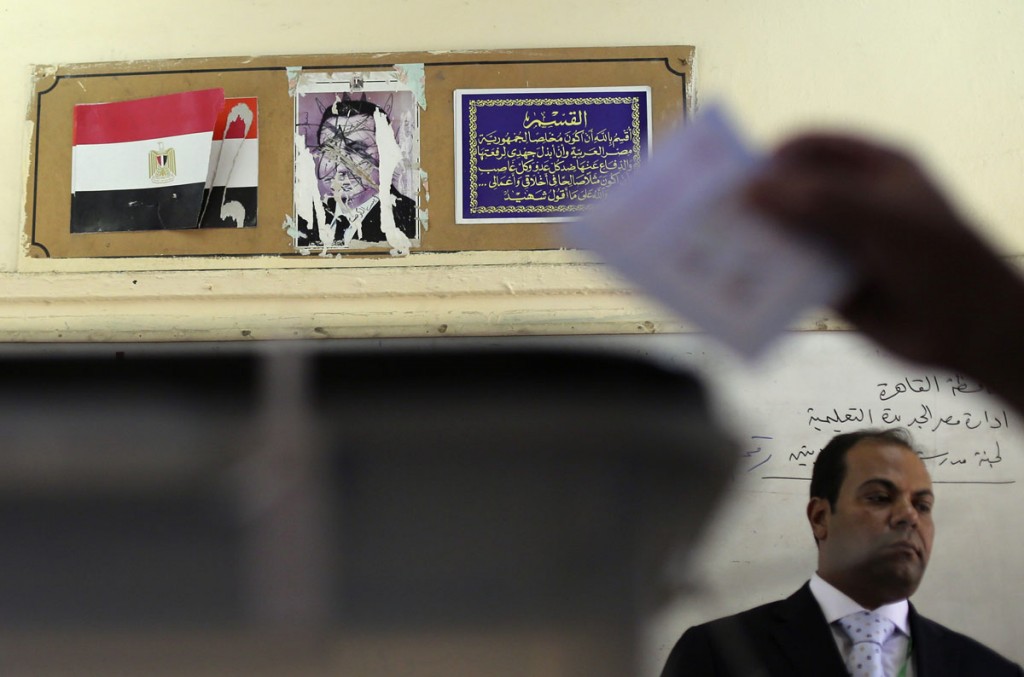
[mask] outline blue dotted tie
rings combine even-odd
[[[897,626],[889,620],[873,612],[861,611],[842,618],[838,622],[854,644],[847,660],[847,668],[851,677],[885,677],[882,662],[882,646],[895,630]]]

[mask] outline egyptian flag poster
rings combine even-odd
[[[203,221],[204,211],[227,217],[212,219],[209,225],[244,225],[247,220],[255,223],[255,189],[255,168],[245,176],[247,162],[256,163],[255,153],[243,152],[250,132],[255,135],[255,99],[225,100],[222,89],[208,89],[120,102],[75,105],[73,131],[71,233],[196,229]],[[238,183],[232,175],[238,171],[244,188],[252,189],[252,199],[230,194]],[[219,144],[213,141],[218,122],[222,123]],[[225,144],[223,137],[240,140]],[[241,106],[232,117],[231,112],[241,101]],[[248,220],[242,212],[252,212]]]

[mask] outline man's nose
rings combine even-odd
[[[894,501],[891,520],[894,526],[907,527],[916,527],[919,519],[919,514],[912,501],[908,499],[899,499]]]

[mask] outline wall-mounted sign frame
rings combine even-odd
[[[530,215],[511,223],[456,223],[456,90],[649,90],[649,152],[657,152],[658,138],[685,120],[693,105],[693,48],[684,46],[285,56],[87,64],[37,68],[28,120],[30,129],[23,246],[15,271],[4,275],[0,338],[7,342],[64,341],[106,342],[644,333],[690,329],[620,281],[585,252],[563,249],[562,222]],[[632,141],[591,144],[606,125],[589,107],[544,105],[519,112],[522,131],[550,130],[542,147],[516,149],[545,155],[532,164],[505,162],[522,186],[499,186],[524,203],[541,198],[559,205],[611,180]],[[133,102],[156,99],[159,112],[175,94],[196,105],[194,93],[208,91],[194,129],[138,124],[139,112],[92,129],[118,131],[108,138],[75,133],[75,107]],[[72,232],[72,186],[116,194],[121,208],[155,211],[169,228],[153,229],[147,215],[111,231],[102,219]],[[133,160],[124,174],[85,160],[112,149],[74,149],[95,140],[123,143]],[[174,218],[150,205],[181,198],[177,185],[193,185],[192,195],[201,194],[200,217]],[[158,199],[122,193],[156,186]],[[181,111],[173,115],[145,112],[142,118],[179,120]],[[581,132],[579,138],[553,134],[555,130]],[[165,137],[194,135],[185,143]]]
[[[650,151],[650,87],[456,90],[454,96],[456,171],[456,224],[543,222],[560,222],[582,214],[593,201],[598,200],[646,159]]]
[[[36,69],[34,100],[28,117],[34,125],[26,197],[26,259],[39,260],[205,257],[200,267],[220,267],[210,259],[252,257],[262,267],[268,255],[313,266],[311,253],[376,259],[385,266],[397,256],[444,253],[557,251],[561,246],[559,220],[572,216],[646,156],[659,134],[683,121],[692,100],[692,46],[649,47],[299,56],[71,65]],[[185,165],[184,142],[165,128],[138,138],[135,122],[121,123],[115,141],[140,157],[127,184],[97,177],[120,173],[107,149],[98,152],[76,111],[99,104],[118,104],[217,89],[225,101],[248,101],[249,117],[230,115],[234,104],[221,104],[219,120],[210,123],[213,143],[201,220],[179,219],[162,227],[73,227],[72,192],[137,190]],[[120,208],[142,210],[146,200],[131,192]],[[458,115],[458,102],[472,105],[476,117]],[[512,114],[503,119],[493,116],[499,99]],[[241,188],[256,183],[256,195],[243,200]],[[546,157],[514,158],[514,153],[542,153]],[[250,170],[233,160],[234,156],[249,158]],[[361,175],[364,203],[355,197]],[[503,135],[507,143],[480,144]],[[484,209],[464,208],[462,197]]]

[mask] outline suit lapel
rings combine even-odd
[[[944,645],[941,636],[941,627],[920,616],[911,603],[908,618],[910,627],[915,674],[919,677],[955,677],[957,669],[957,656],[943,656]]]
[[[847,672],[831,631],[821,610],[809,588],[807,583],[777,607],[774,625],[771,629],[775,640],[797,671],[793,676],[822,677],[846,677]]]

